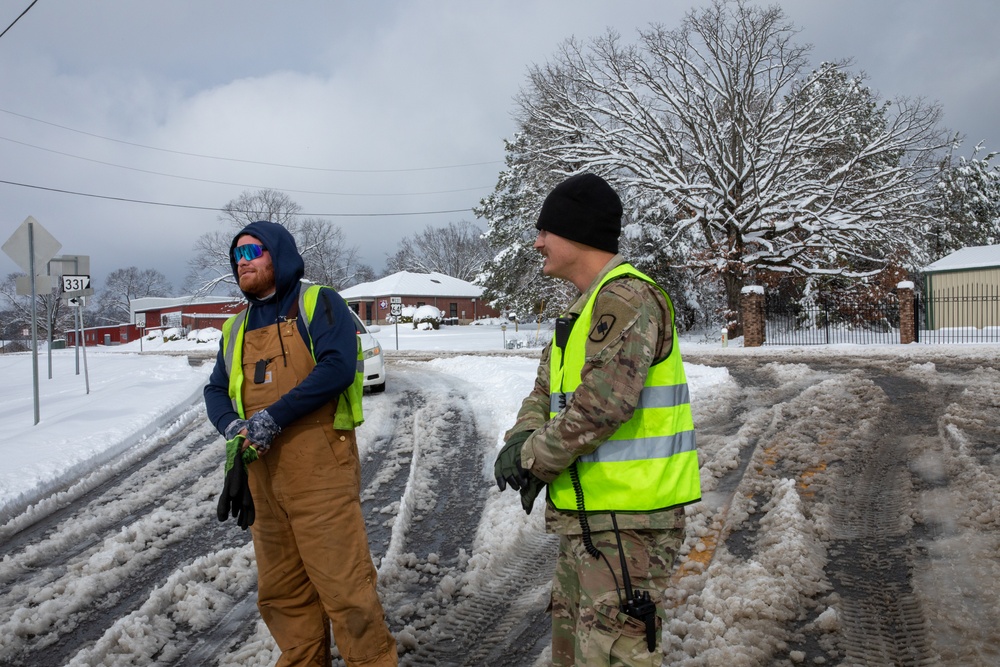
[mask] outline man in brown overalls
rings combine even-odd
[[[251,529],[258,570],[258,608],[282,653],[277,666],[330,665],[327,618],[332,622],[334,640],[348,665],[397,665],[397,652],[376,592],[376,570],[372,562],[360,502],[360,466],[354,428],[362,422],[357,333],[346,303],[332,288],[308,288],[300,282],[305,266],[289,231],[275,223],[260,221],[249,224],[231,241],[231,267],[250,305],[225,325],[218,360],[204,392],[209,419],[229,441],[242,434],[259,457],[247,467],[252,500]]]

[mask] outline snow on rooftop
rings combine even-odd
[[[177,306],[223,304],[228,304],[236,301],[239,297],[223,296],[204,296],[200,297],[188,296],[178,297],[145,297],[129,300],[130,312],[129,322],[136,322],[135,313],[170,308]]]
[[[1000,267],[1000,245],[988,245],[962,248],[934,262],[923,269],[924,273],[929,273],[967,269]]]
[[[479,298],[482,294],[482,288],[466,281],[437,272],[425,273],[417,273],[401,271],[375,281],[362,283],[340,291],[340,295],[346,300],[389,295],[406,296],[445,296]]]
[[[129,303],[133,312],[140,312],[145,310],[166,308],[181,305],[210,304],[221,304],[230,303],[237,300],[240,297],[224,296],[205,296],[201,297],[185,296],[178,297],[147,297],[131,299]]]

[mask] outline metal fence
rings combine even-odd
[[[1000,286],[985,284],[974,284],[937,290],[930,296],[918,297],[916,305],[917,341],[924,343],[955,343],[1000,342]]]
[[[819,295],[813,304],[805,305],[795,301],[781,299],[770,294],[765,297],[765,345],[886,344],[900,343],[900,330],[899,303],[894,293],[889,295],[883,303],[869,303],[829,294]]]

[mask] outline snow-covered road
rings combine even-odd
[[[706,487],[705,502],[692,509],[687,560],[680,565],[671,597],[667,663],[690,665],[1000,665],[1000,552],[1000,376],[992,350],[979,357],[927,357],[920,361],[896,355],[854,357],[798,350],[791,364],[786,352],[720,360],[687,355],[690,363],[725,364],[734,380],[712,414],[696,410]]]
[[[1000,374],[991,355],[931,358],[813,353],[704,354],[686,353],[687,364],[726,368],[726,379],[701,392],[692,384],[706,499],[689,508],[688,538],[667,600],[666,665],[992,665],[1000,662],[1000,507]],[[255,570],[247,533],[215,519],[215,503],[222,480],[220,441],[197,403],[166,428],[149,454],[82,478],[47,514],[12,520],[0,527],[0,665],[272,665],[278,654],[255,608]],[[545,610],[556,542],[541,531],[540,508],[525,518],[513,494],[498,494],[491,481],[491,467],[497,439],[510,416],[510,401],[489,380],[423,360],[395,360],[386,394],[366,396],[366,424],[360,433],[364,510],[384,604],[405,665],[537,665],[547,660],[548,620]],[[517,366],[521,385],[535,360],[506,360]],[[496,403],[495,419],[484,405]]]

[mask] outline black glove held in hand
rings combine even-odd
[[[227,443],[227,448],[235,446],[237,451],[231,467],[226,474],[222,493],[219,498],[217,509],[217,518],[224,523],[230,515],[237,519],[237,524],[244,530],[254,523],[255,515],[255,509],[249,486],[247,468],[239,448],[244,439],[241,435]]]
[[[272,417],[268,414],[267,410],[261,410],[253,415],[247,422],[247,439],[256,447],[258,454],[264,454],[269,448],[274,438],[281,430]]]
[[[512,434],[499,453],[495,462],[494,471],[496,482],[500,491],[504,491],[509,484],[514,490],[520,490],[521,486],[527,484],[530,473],[524,470],[521,464],[521,448],[533,431],[523,431]]]

